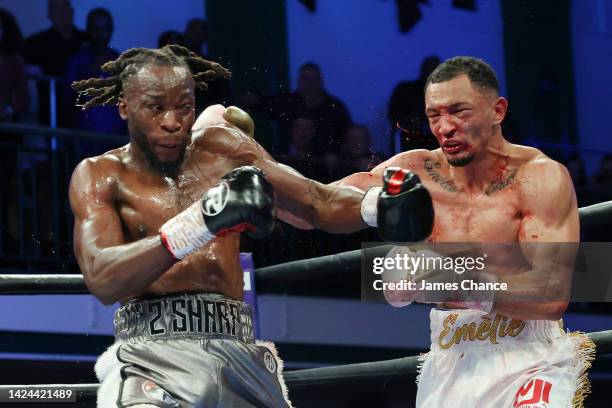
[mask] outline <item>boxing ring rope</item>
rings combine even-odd
[[[283,373],[288,388],[295,387],[356,381],[360,380],[369,381],[404,376],[415,376],[417,372],[418,356],[411,356],[397,359],[290,371]],[[361,249],[342,253],[255,269],[256,283],[258,290],[263,286],[275,285],[328,276],[340,273],[352,273],[361,269]],[[68,294],[89,294],[81,275],[52,275],[32,274],[26,275],[2,274],[0,278],[0,294],[9,295],[25,294],[29,295]],[[612,229],[612,200],[579,209],[581,228],[591,234],[609,234]],[[88,402],[95,401],[98,384],[41,384],[39,385],[0,385],[0,393],[13,389],[32,390],[71,390],[77,395],[77,402]],[[612,353],[612,330],[587,334],[597,346],[597,355]],[[380,246],[372,249],[384,251],[386,246]]]
[[[257,290],[265,292],[267,287],[279,286],[285,284],[326,277],[339,274],[348,274],[360,271],[362,250],[356,250],[336,254],[296,261],[254,269]],[[61,294],[89,294],[82,275],[60,274],[0,274],[0,295],[38,295]],[[587,231],[587,236],[608,236],[612,230],[612,200],[579,209],[581,230]],[[389,247],[382,245],[368,250],[385,252]]]
[[[397,359],[373,362],[362,363],[289,371],[283,373],[286,384],[289,388],[346,382],[386,380],[394,377],[413,376],[417,375],[418,356],[411,356]],[[94,402],[99,384],[41,384],[39,385],[0,385],[0,393],[11,389],[36,390],[50,389],[59,390],[70,390],[76,393],[76,402]],[[597,357],[612,352],[612,330],[587,334],[597,346]]]

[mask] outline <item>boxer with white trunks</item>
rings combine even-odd
[[[364,192],[353,188],[321,185],[274,161],[253,138],[253,122],[242,110],[216,105],[208,108],[195,122],[194,87],[206,89],[206,81],[230,77],[227,69],[200,57],[181,46],[170,45],[160,49],[131,48],[101,67],[109,76],[75,82],[73,86],[82,96],[91,97],[82,106],[117,105],[120,116],[127,121],[131,143],[80,163],[72,175],[69,198],[75,218],[74,251],[89,290],[105,304],[123,303],[115,317],[116,343],[101,356],[96,367],[101,384],[98,394],[99,407],[246,407],[286,407],[290,405],[282,383],[281,364],[272,348],[254,342],[250,309],[243,299],[243,276],[239,259],[240,231],[260,237],[270,232],[276,215],[289,223],[303,223],[332,232],[352,232],[367,226],[362,217],[378,222],[391,239],[422,239],[430,233],[434,218],[430,196],[422,186],[406,178],[401,192],[382,194],[373,201],[381,203],[381,210],[362,215]],[[420,232],[410,236],[406,231]]]
[[[560,327],[559,321],[569,303],[561,296],[550,296],[550,281],[534,279],[532,271],[542,271],[565,286],[567,276],[549,266],[555,264],[571,271],[576,253],[571,250],[554,251],[555,245],[534,245],[534,243],[577,243],[579,239],[579,222],[576,200],[572,182],[566,169],[534,148],[509,143],[503,138],[501,124],[507,111],[508,101],[499,95],[499,84],[491,67],[483,61],[472,57],[455,57],[444,62],[428,78],[425,89],[426,112],[432,132],[441,146],[435,150],[417,150],[400,153],[367,173],[357,173],[332,184],[359,187],[375,195],[387,168],[398,166],[415,172],[431,194],[435,211],[433,231],[427,240],[431,243],[517,243],[529,267],[529,272],[498,270],[494,279],[508,284],[508,291],[493,302],[446,302],[431,311],[431,350],[424,358],[418,383],[417,406],[422,408],[451,406],[472,407],[506,407],[521,408],[581,406],[589,387],[585,372],[594,354],[594,344],[583,334],[568,335]],[[539,300],[518,301],[527,292],[531,294],[548,293]],[[407,302],[422,299],[422,294],[412,292]],[[388,293],[389,298],[397,299],[394,293]]]

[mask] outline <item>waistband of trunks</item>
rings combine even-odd
[[[508,318],[508,317],[497,313],[487,314],[477,310],[467,309],[459,310],[432,309],[430,314],[431,322],[431,350],[444,350],[462,352],[478,348],[503,345],[510,346],[514,344],[523,345],[527,342],[546,342],[565,335],[561,321],[531,320],[526,321]]]
[[[129,301],[116,311],[114,319],[115,338],[124,342],[177,338],[215,338],[239,340],[248,343],[254,343],[251,307],[246,303],[228,298],[224,295],[211,293],[201,293],[199,294],[174,294],[166,296],[140,300]]]

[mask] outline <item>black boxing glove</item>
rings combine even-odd
[[[165,223],[160,229],[162,242],[175,258],[180,259],[195,251],[215,237],[225,235],[230,232],[246,232],[253,237],[258,238],[268,235],[273,229],[275,220],[275,199],[273,187],[265,178],[261,170],[252,166],[244,166],[235,169],[221,178],[219,182],[205,192],[202,199],[195,202],[188,208]]]
[[[424,240],[431,234],[433,226],[434,216],[433,206],[430,194],[421,183],[417,175],[407,170],[396,167],[390,167],[385,170],[383,177],[384,187],[375,187],[368,190],[362,202],[362,217],[369,226],[377,226],[383,238],[388,241],[403,242],[412,242]]]

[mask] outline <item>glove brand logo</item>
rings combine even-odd
[[[264,363],[267,369],[273,374],[276,370],[276,361],[274,357],[271,352],[266,351],[264,354]]]
[[[163,389],[153,382],[147,379],[142,385],[142,390],[145,395],[151,399],[158,401],[160,401],[166,405],[164,406],[175,407],[179,407],[178,402]]]
[[[228,201],[229,195],[229,187],[226,182],[222,182],[208,190],[204,199],[203,204],[203,211],[205,215],[210,216],[214,216],[220,213],[225,207]]]
[[[540,379],[532,379],[521,387],[516,394],[513,404],[513,408],[539,408],[546,407],[549,402],[549,398],[552,385],[550,382]]]

